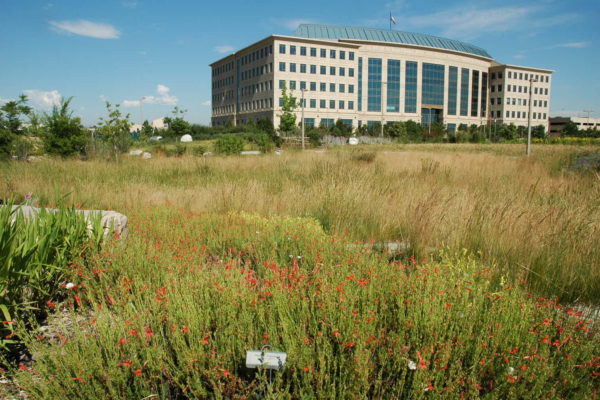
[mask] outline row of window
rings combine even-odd
[[[234,65],[233,61],[227,63],[217,67],[212,68],[212,76],[214,77],[227,72],[233,71]]]
[[[272,81],[259,82],[261,83],[253,84],[248,86],[242,87],[240,91],[242,97],[245,96],[250,96],[256,93],[259,93],[267,91],[271,91],[273,88],[273,81],[271,80]]]
[[[301,90],[317,91],[317,84],[319,88],[319,91],[324,92],[328,91],[333,93],[336,92],[336,87],[338,93],[346,93],[346,88],[348,93],[354,93],[355,84],[342,84],[319,82],[313,82],[299,81],[299,88],[296,80],[291,80],[287,82],[287,84],[285,80],[279,80],[279,89],[283,89],[285,87],[291,90],[295,90],[298,88]]]
[[[227,91],[213,94],[212,97],[212,102],[213,104],[217,104],[222,103],[228,100],[233,100],[234,96],[234,92],[233,90],[229,90]]]
[[[518,111],[508,111],[508,109],[505,113],[505,118],[520,119],[525,119],[529,118],[527,117],[528,113],[523,111],[524,112]],[[532,119],[545,120],[547,119],[547,115],[548,114],[544,113],[533,112],[532,115]],[[502,118],[502,113],[499,109],[496,113],[496,118]],[[493,111],[491,117],[494,118],[494,114]]]
[[[338,58],[341,60],[346,60],[346,53],[348,56],[348,60],[353,61],[355,57],[355,53],[352,51],[347,52],[342,50],[329,49],[329,58],[334,59]],[[289,46],[289,55],[297,55],[298,49],[297,45],[293,45],[279,44],[279,54],[285,54]],[[309,48],[311,58],[317,56],[317,50],[319,50],[320,58],[327,58],[328,53],[327,49],[323,48],[318,49],[314,47]],[[306,56],[308,48],[305,46],[299,46],[299,55]]]
[[[249,69],[241,72],[241,79],[242,81],[250,79],[267,74],[269,74],[273,72],[273,63],[269,63],[264,65],[252,68]]]
[[[230,76],[225,78],[214,81],[213,80],[212,87],[214,89],[218,89],[222,87],[230,85],[234,83],[234,79],[233,76]]]
[[[234,104],[229,104],[229,105],[213,107],[213,115],[221,115],[232,114],[234,111]]]
[[[506,84],[506,92],[524,93],[528,93],[528,86],[521,86]],[[542,88],[534,87],[534,94],[548,95],[548,88]],[[500,84],[498,85],[491,85],[491,92],[502,92],[504,86]]]
[[[273,47],[274,46],[270,45],[265,47],[248,54],[241,57],[241,65],[245,65],[256,61],[273,54]]]
[[[546,76],[537,74],[536,75],[527,73],[519,72],[507,71],[507,75],[509,79],[514,79],[530,81],[528,80],[532,77],[535,81],[549,83],[549,77],[547,74]]]
[[[247,102],[240,102],[240,109],[243,113],[243,111],[251,111],[269,109],[273,108],[273,98],[263,98],[265,99],[260,99]]]
[[[309,68],[307,73],[307,64],[299,64],[299,72],[304,73],[317,74],[317,67],[319,67],[319,74],[323,75],[340,76],[344,77],[348,72],[347,76],[354,77],[354,68],[350,68],[330,66],[328,70],[327,66],[308,65]],[[298,64],[294,63],[289,63],[289,72],[295,73],[298,72]],[[279,72],[286,72],[286,62],[279,62]],[[327,72],[329,69],[329,73]]]
[[[333,100],[319,99],[321,100],[313,99],[304,99],[304,104],[302,104],[302,100],[300,100],[300,105],[312,109],[317,109],[315,108],[323,109],[354,110],[354,101],[338,100]],[[279,106],[282,107],[283,105],[283,97],[279,97]]]
[[[510,98],[506,97],[506,105],[510,105],[527,106],[527,99],[515,98]],[[543,107],[548,108],[548,100],[533,100],[533,107]],[[490,99],[491,105],[502,105],[502,97],[492,98]]]

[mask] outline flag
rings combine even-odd
[[[397,24],[397,21],[394,16],[390,15],[390,22],[394,24]]]

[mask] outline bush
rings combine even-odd
[[[193,155],[198,156],[203,156],[206,151],[207,151],[205,146],[194,146],[192,149]]]
[[[375,160],[377,153],[373,151],[358,151],[352,155],[352,159],[356,161],[362,162],[371,163]]]
[[[271,139],[270,136],[265,133],[259,132],[260,133],[255,133],[250,136],[251,141],[255,144],[262,153],[267,153],[271,151],[274,147],[274,143]]]
[[[213,145],[216,153],[226,155],[239,154],[243,150],[245,145],[245,141],[242,137],[235,135],[224,135],[215,141]]]
[[[307,134],[308,139],[312,146],[316,147],[321,146],[322,143],[323,133],[321,130],[317,129],[311,129]]]

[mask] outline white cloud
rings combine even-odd
[[[211,106],[211,101],[209,100],[205,101],[200,104],[203,106]]]
[[[559,44],[555,46],[557,47],[576,48],[582,48],[587,47],[592,43],[588,42],[571,42],[569,43]]]
[[[156,96],[151,95],[147,96],[144,96],[137,100],[124,100],[122,103],[123,107],[139,107],[141,103],[146,104],[172,105],[176,105],[178,101],[177,97],[170,94],[170,88],[162,84],[158,84],[156,88],[156,92],[160,95]]]
[[[514,54],[513,58],[521,60],[521,59],[525,59],[526,57],[526,55],[522,53],[520,53],[515,55]]]
[[[108,100],[107,96],[103,95],[100,95],[99,97],[102,102],[106,102]]]
[[[234,47],[227,45],[221,45],[215,47],[215,51],[216,51],[221,54],[230,53],[234,51]]]
[[[132,9],[137,7],[138,3],[138,1],[128,0],[129,1],[124,1],[123,0],[122,5],[127,8],[132,8]]]
[[[62,96],[58,90],[46,91],[32,89],[28,90],[24,90],[23,92],[34,105],[40,108],[46,109],[59,104]]]
[[[0,104],[3,104],[8,102],[13,100],[12,99],[8,99],[0,98]]]
[[[299,18],[301,19],[296,19],[288,20],[280,22],[280,24],[284,26],[290,30],[295,30],[302,24],[310,24],[314,23],[314,21],[310,19],[305,19]]]
[[[78,20],[76,21],[50,21],[50,24],[53,30],[60,33],[67,33],[101,39],[116,39],[120,37],[120,33],[113,25],[92,22],[87,20]]]

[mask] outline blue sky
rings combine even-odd
[[[600,6],[599,0],[486,1],[369,1],[341,0],[292,2],[231,0],[227,1],[129,0],[100,1],[70,0],[0,0],[0,102],[15,98],[21,93],[27,93],[37,110],[47,110],[60,96],[73,97],[73,108],[86,124],[94,124],[104,113],[104,100],[121,104],[135,122],[139,122],[142,112],[145,119],[156,119],[169,114],[175,105],[187,110],[186,117],[191,122],[208,124],[210,117],[210,63],[236,50],[274,33],[289,34],[302,22],[387,28],[390,11],[399,22],[393,29],[437,35],[465,41],[484,48],[499,62],[555,69],[551,109],[553,115],[579,115],[584,110],[595,110],[594,116],[600,116]],[[143,97],[142,111],[138,104]]]

